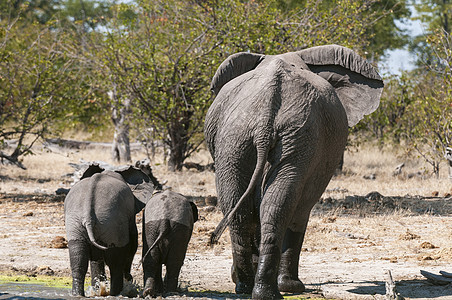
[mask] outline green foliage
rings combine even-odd
[[[21,24],[16,21],[1,27],[0,36],[0,144],[4,144],[6,140],[17,139],[15,148],[10,155],[0,151],[0,156],[22,167],[18,157],[31,153],[31,148],[38,139],[54,133],[57,123],[71,124],[71,114],[78,110],[83,101],[80,93],[83,82],[83,71],[77,63],[77,59],[71,54],[77,52],[69,37],[63,30],[55,30],[59,23],[53,23],[48,26],[37,23],[28,25],[25,32]]]
[[[419,16],[415,18],[421,20],[425,24],[427,24],[427,29],[429,32],[433,32],[436,30],[441,29],[449,33],[452,20],[452,2],[449,0],[425,0],[423,1],[414,1],[414,6]]]
[[[438,29],[434,34],[428,35],[425,39],[425,43],[428,47],[427,51],[433,54],[435,58],[432,63],[425,69],[404,73],[400,76],[394,76],[387,80],[378,110],[362,122],[361,129],[382,141],[391,141],[397,144],[406,141],[407,151],[413,151],[431,165],[434,174],[439,175],[440,166],[444,159],[446,148],[452,146],[452,40],[450,34]]]
[[[434,65],[430,65],[429,71],[423,74],[422,80],[416,88],[416,103],[410,107],[409,118],[407,118],[405,130],[411,145],[433,168],[433,172],[437,175],[439,174],[439,167],[444,158],[446,152],[446,148],[452,146],[452,36],[443,30],[437,30],[435,33],[428,36],[426,41],[430,48],[436,57]]]
[[[437,64],[436,60],[438,56],[433,51],[435,50],[430,45],[426,38],[427,35],[435,34],[435,31],[442,30],[450,35],[452,20],[452,2],[449,0],[430,0],[426,1],[417,1],[413,3],[418,15],[415,19],[420,20],[424,27],[425,34],[415,37],[410,47],[411,51],[416,54],[417,58],[416,64],[420,68],[425,69],[432,65]]]
[[[405,15],[404,4],[396,5],[395,1],[351,0],[318,1],[314,0],[287,1],[283,0],[231,0],[219,1],[143,0],[114,2],[95,0],[34,1],[8,0],[8,5],[0,4],[1,19],[6,26],[1,50],[2,76],[1,87],[2,99],[0,127],[6,139],[12,138],[6,129],[23,123],[27,106],[35,119],[32,126],[21,132],[30,132],[32,128],[41,128],[40,136],[56,128],[68,128],[69,124],[87,124],[91,129],[95,123],[107,122],[109,114],[102,113],[114,106],[119,109],[125,100],[130,101],[134,118],[130,118],[131,127],[141,134],[152,128],[155,138],[163,140],[171,150],[170,165],[175,169],[180,169],[184,160],[202,144],[204,117],[213,97],[209,89],[211,78],[222,61],[232,54],[241,51],[276,54],[324,44],[336,43],[355,49],[363,55],[374,55],[382,48],[395,46],[395,42],[380,36],[389,37],[396,32],[393,20]],[[118,95],[116,103],[111,103],[107,95],[114,89]]]
[[[119,94],[132,98],[138,105],[134,105],[136,118],[137,131],[144,132],[144,127],[151,127],[171,150],[170,164],[175,169],[180,169],[184,160],[201,145],[204,117],[212,99],[212,95],[209,89],[211,79],[216,69],[229,55],[243,51],[270,54],[275,54],[323,44],[335,43],[361,50],[369,45],[369,20],[377,19],[382,12],[368,12],[373,1],[334,1],[335,6],[321,5],[316,1],[306,1],[296,10],[284,11],[278,1],[241,1],[237,0],[215,1],[157,1],[141,0],[115,6],[115,17],[106,26],[106,34],[93,34],[91,59],[97,61],[105,90],[114,83]]]
[[[9,20],[13,20],[20,16],[23,22],[30,23],[37,22],[41,24],[44,24],[51,20],[53,16],[57,11],[57,7],[59,0],[4,0],[0,2],[0,21],[6,22]]]

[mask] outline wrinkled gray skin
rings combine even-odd
[[[211,237],[213,243],[229,225],[233,255],[233,275],[237,293],[251,293],[254,299],[281,299],[280,291],[300,293],[306,289],[298,277],[298,261],[311,209],[321,196],[339,163],[347,140],[348,126],[353,126],[366,114],[373,112],[378,106],[383,86],[383,82],[374,68],[350,49],[334,45],[328,45],[274,56],[249,53],[238,53],[227,58],[217,70],[211,85],[216,97],[207,114],[205,124],[205,135],[208,146],[215,163],[217,192],[221,209],[225,216]]]
[[[129,281],[133,278],[130,273],[132,261],[138,247],[138,233],[134,216],[143,209],[147,200],[151,197],[154,187],[148,176],[138,169],[132,167],[116,171],[104,171],[97,164],[89,167],[82,177],[82,180],[73,186],[66,197],[64,205],[65,213],[65,222],[73,282],[72,287],[72,294],[78,296],[84,296],[84,282],[89,263],[91,268],[92,286],[97,281],[106,280],[104,264],[107,264],[110,270],[111,279],[110,290],[110,295],[118,295],[123,287],[123,278]]]
[[[188,200],[180,194],[168,190],[156,194],[150,199],[146,205],[143,220],[143,261],[144,281],[145,285],[143,293],[143,297],[152,296],[165,292],[175,292],[178,285],[178,279],[185,257],[188,244],[192,234],[193,227],[193,223],[198,220],[198,211],[196,205]],[[164,281],[162,279],[162,264],[166,264],[166,273]]]

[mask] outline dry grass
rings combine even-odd
[[[406,156],[403,152],[390,148],[385,148],[381,149],[367,145],[359,148],[357,152],[346,151],[344,159],[344,174],[333,178],[328,187],[325,196],[332,196],[337,197],[339,192],[346,195],[365,195],[373,191],[377,191],[383,195],[390,196],[419,195],[424,197],[435,196],[443,197],[452,194],[452,182],[448,177],[448,172],[446,164],[442,164],[439,179],[432,175],[430,167],[420,158]],[[401,163],[405,164],[401,174],[397,176],[392,176],[396,168]],[[364,178],[372,176],[376,178],[373,180]]]
[[[375,190],[386,196],[403,196],[407,195],[436,196],[444,197],[452,193],[451,181],[448,177],[446,163],[441,166],[440,179],[432,176],[429,167],[420,158],[408,157],[390,148],[380,149],[376,147],[364,146],[355,151],[346,151],[344,161],[344,174],[334,177],[330,183],[324,196],[336,198],[348,195],[365,195]],[[68,163],[78,163],[80,159],[88,161],[96,160],[114,164],[111,158],[109,148],[103,147],[97,149],[71,150],[56,148],[40,148],[35,149],[35,155],[25,157],[23,162],[28,170],[22,170],[13,166],[0,165],[0,175],[4,176],[0,183],[0,192],[16,192],[20,190],[27,192],[33,192],[38,191],[52,193],[56,188],[69,185],[72,179],[66,175],[75,171]],[[189,196],[200,196],[215,195],[214,173],[210,172],[200,172],[192,170],[185,170],[181,172],[169,172],[164,164],[162,153],[158,153],[152,161],[154,174],[160,181],[164,181],[175,190]],[[189,161],[204,164],[212,162],[210,154],[204,149],[192,156]],[[132,161],[140,160],[146,156],[144,152],[132,151]],[[405,163],[402,173],[398,176],[392,176],[396,166]],[[376,180],[364,179],[373,175]]]
[[[390,149],[380,149],[363,146],[354,152],[345,152],[344,173],[333,178],[323,198],[330,197],[339,201],[339,206],[317,205],[309,223],[300,260],[301,279],[310,284],[314,284],[336,280],[340,282],[353,282],[357,280],[379,280],[383,273],[382,268],[396,270],[395,280],[411,278],[419,279],[419,269],[437,270],[452,263],[452,232],[451,201],[452,187],[444,164],[439,179],[429,175],[429,169],[421,160],[403,155]],[[51,195],[59,187],[70,187],[73,179],[67,175],[75,171],[68,163],[78,163],[80,159],[102,161],[112,164],[108,148],[101,147],[96,149],[77,150],[36,148],[34,156],[24,158],[25,171],[13,166],[0,165],[0,220],[4,221],[2,237],[15,248],[3,255],[5,269],[13,264],[22,273],[33,267],[37,259],[55,270],[55,274],[68,275],[67,253],[47,246],[57,235],[64,236],[63,207],[62,197],[57,202]],[[223,217],[216,208],[199,205],[200,221],[195,224],[193,235],[189,245],[188,254],[182,280],[189,281],[191,286],[205,289],[222,290],[234,289],[229,274],[231,255],[229,234],[224,233],[218,244],[212,248],[207,244],[210,234]],[[201,202],[209,195],[216,195],[214,173],[189,170],[173,173],[166,170],[161,152],[156,157],[152,162],[154,175],[172,189]],[[364,196],[373,191],[391,197],[392,209],[375,211],[374,207],[344,208],[342,203],[349,196],[357,195]],[[213,162],[205,149],[192,157],[189,161],[204,164]],[[27,238],[26,242],[14,238],[13,230],[22,231]],[[403,162],[405,167],[399,176],[392,176],[395,167]],[[131,154],[134,161],[144,158],[144,152],[135,151]],[[418,195],[430,198],[396,198],[407,195]],[[423,175],[408,179],[410,173]],[[375,180],[363,178],[375,174]],[[14,257],[16,262],[12,263],[8,255]],[[31,249],[30,242],[39,252]],[[137,268],[138,279],[142,272]],[[141,223],[139,214],[136,221]],[[214,265],[206,267],[209,262]]]
[[[439,178],[430,175],[428,167],[422,160],[411,157],[406,157],[389,148],[383,149],[368,146],[364,146],[353,152],[349,151],[345,153],[343,174],[333,177],[322,198],[342,199],[347,196],[356,195],[364,196],[373,191],[377,191],[384,196],[395,196],[418,195],[425,197],[449,197],[452,192],[452,185],[447,173],[446,165],[444,164]],[[40,147],[35,149],[35,155],[25,157],[23,162],[28,170],[22,170],[16,167],[7,165],[0,165],[0,192],[7,193],[46,193],[51,194],[60,187],[69,187],[73,181],[71,174],[75,171],[68,163],[78,163],[81,159],[87,161],[103,161],[111,164],[115,164],[111,159],[109,147],[99,147],[95,149],[71,150],[59,148]],[[158,178],[160,182],[164,182],[174,190],[191,197],[204,197],[216,195],[214,173],[209,171],[185,170],[181,172],[169,172],[164,164],[162,152],[157,152],[156,156],[152,161],[154,175]],[[204,148],[191,157],[188,161],[205,164],[212,162],[210,155]],[[132,161],[142,159],[146,156],[144,152],[138,151],[132,151]],[[405,163],[402,173],[396,177],[392,175],[396,166],[401,163]],[[376,178],[372,180],[365,178],[371,176]],[[417,174],[422,173],[410,178],[410,174]]]

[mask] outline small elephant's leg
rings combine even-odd
[[[142,264],[143,268],[143,283],[144,281],[143,297],[149,296],[153,297],[163,292],[162,270],[161,255],[159,247],[156,247],[149,252],[144,259]],[[143,254],[148,252],[148,247],[146,243],[146,247],[143,247]]]
[[[128,247],[127,254],[125,259],[124,272],[123,270],[124,275],[124,279],[128,281],[132,281],[134,279],[133,278],[131,274],[131,266],[132,268],[133,259],[136,253],[138,246],[138,233],[135,221],[135,217],[132,224],[129,224],[130,232],[130,241]]]
[[[105,261],[108,266],[110,270],[110,278],[111,276],[110,285],[110,295],[115,296],[120,294],[123,288],[123,273],[124,267],[125,261],[124,263],[124,258],[127,254],[127,245],[126,247],[116,248],[111,248],[106,251],[105,257]]]
[[[85,241],[79,240],[70,240],[68,243],[70,262],[71,269],[73,282],[72,283],[72,295],[77,296],[84,296],[84,286],[85,276],[88,269],[89,257],[89,245]]]
[[[305,225],[303,232],[294,232],[288,228],[285,235],[285,236],[280,264],[278,279],[278,287],[279,291],[283,292],[300,293],[304,292],[305,288],[304,284],[299,280],[298,275],[298,265],[301,248],[303,241],[306,227]]]
[[[164,282],[165,292],[176,292],[177,290],[179,277],[181,268],[183,265],[186,254],[187,249],[192,233],[192,229],[186,226],[182,225],[176,225],[173,229],[170,242],[170,247],[168,250],[166,261],[166,272]]]
[[[151,264],[147,261],[146,266],[143,261],[144,278],[144,282],[143,297],[149,296],[154,297],[159,294],[163,293],[162,267],[162,264]]]
[[[101,282],[106,281],[105,266],[103,255],[103,251],[92,245],[90,246],[91,254],[90,260],[91,278],[91,286],[95,286],[96,282]]]

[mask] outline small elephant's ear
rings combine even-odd
[[[296,52],[304,61],[312,71],[326,80],[333,86],[347,114],[348,124],[351,127],[355,125],[366,115],[370,114],[378,108],[380,98],[384,85],[380,76],[374,67],[363,58],[350,49],[336,45],[327,45],[307,49]]]
[[[141,170],[131,166],[125,168],[114,171],[121,175],[130,187],[133,194],[139,203],[136,207],[137,213],[142,210],[151,197],[155,188],[154,185],[148,176],[143,172]]]
[[[199,217],[198,214],[198,210],[196,204],[190,201],[189,203],[190,203],[192,209],[194,222],[198,221]]]
[[[85,178],[91,177],[92,176],[97,173],[101,173],[106,169],[101,168],[97,163],[91,163],[88,167],[83,173],[80,179],[81,180]]]
[[[262,61],[265,56],[261,54],[248,53],[244,52],[240,52],[232,55],[222,62],[222,63],[217,70],[212,80],[211,85],[211,90],[217,95],[220,90],[226,83],[235,78],[255,68]]]

